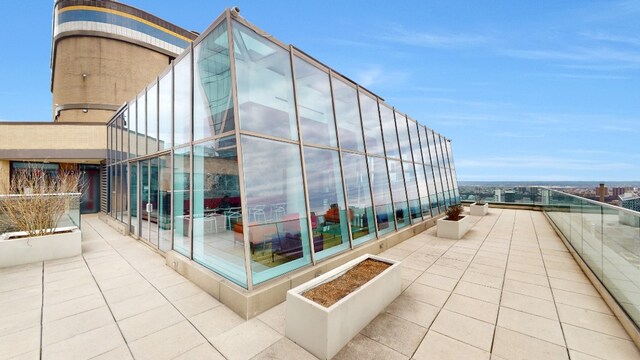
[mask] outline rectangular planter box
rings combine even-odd
[[[487,214],[488,212],[488,203],[482,204],[484,205],[479,205],[475,203],[474,203],[470,205],[470,215],[475,216],[483,216]]]
[[[293,341],[320,359],[329,359],[336,355],[340,350],[344,346],[393,301],[401,292],[401,275],[399,262],[379,257],[370,254],[366,254],[301,285],[287,292],[286,309],[286,336]],[[338,277],[359,263],[368,258],[385,262],[393,265],[374,278],[328,308],[300,295],[308,290]]]
[[[0,268],[62,258],[76,256],[81,254],[81,230],[76,228],[72,232],[59,234],[48,235],[36,237],[12,239],[8,240],[0,239]]]
[[[445,218],[437,219],[437,237],[453,239],[461,239],[468,231],[470,227],[470,216],[465,216],[458,221],[445,220]]]

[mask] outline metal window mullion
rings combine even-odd
[[[440,147],[440,155],[442,158],[442,166],[444,169],[444,174],[447,192],[449,192],[449,185],[445,161],[445,155],[443,147],[443,138],[439,133],[438,135],[438,140]],[[448,200],[448,204],[450,207],[451,203],[451,199]],[[444,184],[443,187],[444,189]]]
[[[171,218],[171,236],[170,240],[171,242],[170,249],[175,250],[174,244],[175,240],[174,233],[174,220],[175,188],[174,183],[175,179],[174,174],[175,171],[174,164],[175,151],[174,146],[174,115],[175,87],[175,63],[176,62],[172,61],[170,67],[171,80],[170,103],[170,139],[171,169],[171,177],[170,175],[171,183],[170,188],[171,194],[170,198]]]
[[[431,201],[429,193],[429,187],[426,174],[424,157],[422,149],[422,143],[420,131],[421,129],[421,125],[416,122],[417,131],[418,135],[418,143],[420,151],[420,157],[422,165],[422,171],[424,175],[426,190],[426,196],[428,203],[429,201],[429,207],[428,205],[430,217],[433,217],[433,214],[431,210]]]
[[[356,84],[357,98],[358,107],[360,120],[360,124],[362,132],[362,138],[364,149],[367,172],[370,194],[370,199],[373,215],[373,221],[375,236],[377,238],[379,238],[377,222],[377,213],[375,204],[374,200],[372,178],[367,153],[367,147],[364,126],[360,101],[360,86]],[[366,211],[365,214],[366,217]]]
[[[231,80],[231,88],[233,100],[233,108],[234,124],[236,143],[239,184],[241,201],[241,207],[243,223],[243,236],[244,252],[245,268],[247,283],[247,289],[251,291],[253,288],[252,273],[251,269],[248,227],[248,216],[244,176],[242,156],[243,156],[239,119],[239,106],[237,98],[237,77],[235,65],[235,57],[232,25],[231,12],[227,8],[226,13],[226,22],[229,53]]]
[[[160,87],[159,83],[160,79],[159,77],[156,77],[155,85],[156,91],[156,124],[155,145],[155,152],[158,152],[160,149],[159,145],[160,141],[159,137],[160,127]]]
[[[342,147],[341,149],[339,130],[338,123],[338,119],[336,115],[336,111],[334,95],[333,86],[333,71],[329,68],[329,79],[331,98],[333,115],[334,119],[334,124],[336,132],[336,138],[338,149],[339,159],[340,165],[341,177],[343,188],[343,195],[346,213],[349,242],[350,249],[353,249],[353,236],[351,226],[351,222],[349,217],[348,187],[347,189],[344,167],[344,163],[342,155]]]
[[[291,75],[293,90],[293,97],[297,126],[299,153],[301,161],[301,165],[303,185],[303,190],[306,209],[307,220],[307,224],[309,231],[309,238],[311,261],[314,266],[316,263],[313,230],[312,226],[310,205],[306,172],[306,166],[304,154],[303,137],[302,139],[301,121],[298,109],[297,92],[294,61],[293,51],[293,47],[289,44],[289,52]],[[304,257],[304,250],[303,255]]]
[[[451,147],[446,145],[448,140],[444,138],[445,144],[445,148],[447,155],[448,170],[451,181],[450,181],[452,188],[449,190],[451,191],[455,201],[455,187],[453,175],[453,171],[451,163],[452,163],[451,159],[451,155],[449,151]]]
[[[193,249],[194,219],[194,182],[193,184],[194,176],[194,148],[192,143],[193,141],[193,88],[194,84],[193,77],[194,79],[193,58],[193,43],[190,43],[189,54],[185,56],[189,56],[190,70],[189,74],[190,78],[189,91],[190,91],[189,98],[189,115],[188,120],[189,124],[189,149],[190,153],[189,172],[189,203],[190,225],[189,229],[190,247],[190,254],[189,258],[193,260]]]
[[[380,110],[380,103],[378,99],[376,99],[376,103],[378,111],[378,116],[381,134],[382,138],[383,152],[385,156],[384,160],[387,177],[387,181],[389,188],[389,192],[391,201],[392,211],[393,211],[394,231],[397,231],[398,227],[396,212],[393,193],[391,184],[391,180],[389,174],[389,169],[388,160],[386,157],[387,155],[384,131],[382,123],[382,114]]]
[[[440,190],[442,191],[443,203],[446,209],[446,199],[444,199],[444,186],[442,182],[442,173],[440,169],[440,163],[439,154],[437,150],[436,139],[435,131],[434,133],[432,130],[432,132],[434,144],[433,150],[434,148],[434,154],[436,158],[436,163],[438,171],[440,186]],[[435,171],[434,173],[434,178],[435,176]],[[434,181],[435,183],[435,178]],[[445,209],[440,209],[443,210]]]
[[[418,197],[418,204],[420,212],[420,216],[421,220],[423,219],[421,202],[420,193],[417,176],[415,168],[415,158],[413,152],[413,145],[411,141],[411,132],[409,128],[409,122],[408,117],[404,114],[404,119],[406,126],[409,144],[408,144],[411,150],[411,158],[410,163],[413,168],[415,187],[416,185],[416,190]]]
[[[408,194],[406,177],[404,171],[404,163],[402,159],[402,149],[399,140],[399,135],[395,108],[392,108],[393,115],[394,119],[394,124],[396,136],[396,141],[398,145],[400,160],[401,169],[403,180],[407,209],[409,220],[409,224],[411,224],[411,217],[410,200]]]
[[[431,172],[432,178],[434,182],[433,187],[434,185],[434,191],[436,204],[438,205],[438,210],[439,208],[439,201],[436,182],[435,178],[435,174],[433,166],[433,159],[430,148],[429,133],[430,132],[426,127],[425,129],[425,136],[427,148],[427,152],[429,156],[429,164]]]

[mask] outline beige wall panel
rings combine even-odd
[[[106,126],[94,125],[66,125],[58,123],[45,124],[37,123],[32,125],[24,124],[17,125],[0,123],[0,149],[14,150],[15,149],[106,149]]]
[[[0,160],[0,194],[5,193],[8,189],[10,178],[10,161],[8,160]]]
[[[60,39],[56,45],[56,53],[52,91],[53,95],[54,113],[56,105],[73,104],[98,104],[121,105],[134,97],[160,73],[169,64],[170,58],[166,55],[135,45],[121,41],[97,37],[80,36]],[[62,111],[58,121],[84,121],[90,118],[95,121],[98,116],[84,117],[76,111]],[[115,112],[104,111],[104,118],[98,121],[107,122]],[[98,112],[90,110],[88,114]]]

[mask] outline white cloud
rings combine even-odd
[[[414,46],[434,48],[449,48],[472,47],[491,41],[491,39],[486,36],[475,34],[449,33],[440,33],[421,31],[415,29],[409,30],[397,25],[390,27],[380,39]]]

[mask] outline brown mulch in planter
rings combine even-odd
[[[392,265],[375,259],[367,259],[349,270],[339,277],[331,281],[315,287],[303,293],[303,296],[325,307],[329,307],[363,285]]]

